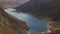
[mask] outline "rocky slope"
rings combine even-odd
[[[13,16],[12,16],[5,12],[1,9],[0,10],[0,34],[27,34],[28,27],[24,21],[19,20]]]

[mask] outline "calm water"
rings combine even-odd
[[[25,21],[30,28],[29,31],[32,32],[43,32],[48,30],[48,21],[41,19],[39,19],[31,15],[26,13],[21,13],[23,12],[20,13],[12,12],[17,10],[10,8],[6,9],[5,11],[11,15],[12,15],[19,19],[20,20]]]

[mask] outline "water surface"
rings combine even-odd
[[[48,30],[48,21],[47,20],[39,19],[38,18],[26,13],[21,13],[23,12],[20,13],[12,12],[17,10],[10,8],[9,8],[5,10],[7,13],[11,15],[16,17],[18,19],[26,22],[26,24],[30,27],[29,31],[32,32],[44,32]]]

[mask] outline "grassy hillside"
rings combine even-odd
[[[25,22],[21,21],[18,23],[17,21],[17,23],[9,21],[7,18],[3,17],[2,16],[2,21],[0,21],[0,33],[5,34],[24,34],[27,33],[25,29],[22,28],[23,24],[21,27],[22,22],[23,23]],[[12,19],[12,21],[13,21],[13,20]],[[19,25],[19,23],[20,23],[20,24]],[[26,25],[26,24],[25,23],[25,25]],[[24,33],[24,32],[25,32],[26,33]]]
[[[16,20],[18,19],[8,14],[3,11],[2,12],[4,13],[0,14],[0,34],[27,34],[27,26],[25,22],[20,20]],[[0,12],[1,12],[1,11],[0,10]]]

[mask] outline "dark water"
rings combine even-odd
[[[11,15],[12,15],[19,19],[20,20],[25,21],[30,28],[29,31],[32,32],[43,32],[48,30],[48,21],[41,19],[39,19],[31,15],[26,13],[21,13],[23,12],[19,13],[14,12],[12,11],[17,11],[11,8],[7,8],[9,9],[4,10]]]

